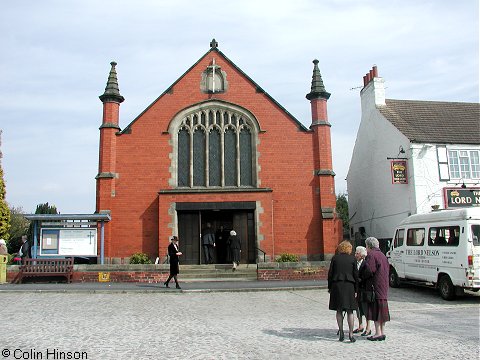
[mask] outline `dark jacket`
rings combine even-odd
[[[179,272],[179,256],[176,254],[179,250],[176,249],[174,244],[170,243],[168,247],[168,253],[170,260],[170,274],[173,275],[177,275]]]
[[[334,256],[331,261],[328,276],[328,288],[330,293],[329,310],[344,311],[354,310],[358,307],[355,294],[358,290],[358,272],[355,257],[348,254],[341,253]]]
[[[202,237],[202,244],[205,245],[211,245],[213,246],[215,242],[215,235],[212,228],[206,228],[203,230]]]
[[[383,300],[387,300],[388,296],[389,284],[389,264],[386,256],[382,253],[380,249],[372,249],[368,251],[368,255],[366,258],[366,265],[368,269],[373,275],[373,284],[375,292],[376,299]]]
[[[358,272],[354,256],[342,253],[336,255],[332,258],[329,270],[328,277],[328,289],[331,290],[333,283],[339,281],[344,281],[349,282],[354,284],[356,293],[358,290]]]
[[[359,270],[358,268],[359,280],[359,292],[364,291],[369,291],[372,289],[373,283],[373,275],[370,271],[366,265],[367,263],[365,258],[361,264]]]
[[[227,241],[227,242],[232,250],[241,250],[241,242],[239,237],[237,236],[239,235],[231,235]]]

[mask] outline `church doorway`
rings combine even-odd
[[[216,209],[194,210],[179,210],[177,205],[178,227],[178,233],[180,240],[180,250],[183,254],[182,264],[204,264],[205,262],[202,245],[201,236],[208,223],[210,224],[215,236],[214,263],[219,264],[227,264],[231,262],[227,241],[231,230],[235,230],[238,236],[240,236],[242,246],[241,263],[256,263],[256,242],[254,213],[254,209]]]

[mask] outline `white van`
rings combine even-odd
[[[441,210],[426,214],[418,214],[410,216],[404,220],[397,226],[390,249],[387,255],[390,265],[390,286],[397,287],[402,280],[415,281],[432,284],[438,288],[442,298],[449,300],[462,293],[464,289],[479,291],[480,285],[480,207],[449,210]]]

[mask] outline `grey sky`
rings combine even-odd
[[[304,0],[178,1],[164,0],[110,1],[19,0],[2,2],[0,16],[0,127],[2,131],[2,163],[9,205],[22,206],[25,212],[34,212],[37,204],[45,202],[56,205],[61,213],[92,213],[95,209],[95,178],[98,168],[98,145],[103,106],[98,97],[104,91],[112,59],[116,61],[120,92],[126,99],[120,108],[120,127],[124,128],[206,52],[213,37],[219,42],[219,49],[303,124],[310,126],[310,103],[304,97],[309,92],[313,67],[312,60],[317,58],[326,89],[332,94],[328,104],[329,120],[332,125],[333,159],[337,193],[346,192],[346,175],[361,115],[359,93],[363,76],[375,63],[386,82],[386,98],[402,99],[479,102],[479,6],[477,0],[451,1],[414,1]]]

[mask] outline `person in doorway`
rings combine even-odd
[[[168,253],[170,260],[170,274],[168,278],[164,283],[164,284],[168,289],[170,280],[173,278],[176,284],[176,289],[182,289],[179,285],[177,277],[179,273],[179,256],[183,255],[179,250],[179,245],[178,247],[179,240],[177,236],[173,236],[171,239],[171,242],[168,247]]]
[[[215,242],[216,246],[215,246],[217,253],[217,259],[218,263],[223,264],[227,263],[227,242],[229,235],[228,231],[225,230],[223,225],[216,231],[215,238]]]
[[[234,230],[230,230],[230,235],[227,241],[231,253],[232,259],[233,264],[232,271],[235,271],[240,261],[241,249],[241,241]]]
[[[6,246],[6,241],[4,239],[0,239],[0,255],[8,255],[8,250]]]
[[[337,246],[337,250],[331,261],[328,276],[328,290],[330,294],[329,309],[336,311],[336,318],[338,327],[339,341],[344,341],[343,320],[343,312],[347,313],[347,321],[349,329],[349,338],[352,343],[356,341],[353,335],[354,319],[353,310],[357,309],[356,294],[358,291],[358,272],[355,258],[352,254],[352,247],[351,243],[347,241],[343,241]]]
[[[206,223],[206,227],[202,232],[202,242],[204,254],[205,264],[212,264],[214,261],[214,257],[215,237],[214,232],[212,228],[210,223]]]
[[[384,332],[385,322],[390,321],[390,317],[388,305],[389,273],[389,264],[386,257],[379,248],[379,241],[374,237],[370,237],[366,239],[367,256],[365,261],[367,269],[370,271],[373,276],[373,287],[375,298],[369,305],[367,317],[367,320],[373,320],[375,325],[375,336],[370,336],[366,339],[373,341],[382,341],[386,339]]]
[[[353,333],[361,333],[361,336],[371,336],[370,322],[366,319],[368,311],[368,298],[367,294],[372,291],[372,274],[367,270],[365,259],[367,255],[367,251],[365,247],[361,246],[356,246],[355,257],[357,261],[357,266],[359,279],[359,283],[357,297],[357,301],[358,307],[357,312],[358,324],[359,322],[358,328],[353,331]],[[366,323],[364,328],[362,319],[365,318]]]

